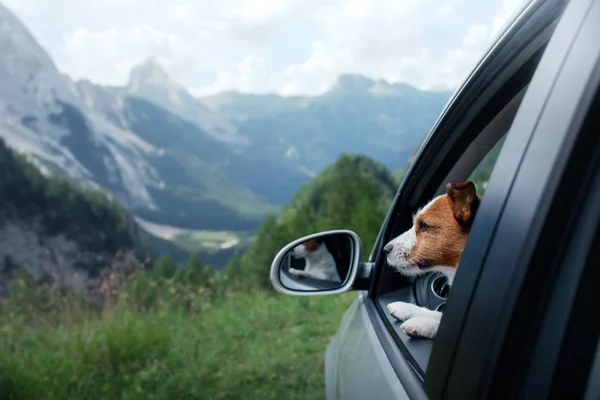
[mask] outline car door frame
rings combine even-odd
[[[557,367],[558,355],[562,348],[562,340],[546,341],[544,349],[553,351],[554,359],[540,351],[541,340],[564,335],[570,311],[560,317],[544,308],[554,290],[560,290],[555,279],[569,267],[559,262],[566,250],[562,243],[571,239],[573,229],[562,190],[573,185],[573,177],[566,175],[573,165],[581,164],[581,153],[573,154],[574,149],[585,150],[587,137],[578,132],[600,82],[600,46],[590,46],[600,35],[600,0],[572,0],[566,8],[542,58],[510,130],[531,133],[525,144],[518,135],[509,135],[497,163],[504,165],[511,149],[526,144],[525,154],[513,176],[495,168],[491,175],[486,195],[491,191],[493,201],[484,200],[472,230],[479,234],[467,243],[461,264],[469,268],[458,272],[431,357],[431,366],[425,380],[426,389],[432,398],[497,398],[511,398],[525,390],[530,394],[549,390],[553,376],[551,367]],[[546,376],[530,368],[544,364]],[[550,317],[556,324],[542,324]],[[453,324],[443,324],[444,319],[452,320]],[[568,371],[562,382],[571,377]],[[564,294],[563,299],[574,302]]]
[[[489,121],[479,118],[483,112],[481,108],[493,102],[494,96],[502,89],[507,77],[523,66],[525,60],[533,56],[538,50],[531,48],[531,40],[523,40],[523,37],[538,37],[544,34],[551,35],[551,30],[546,26],[541,27],[523,20],[521,13],[503,33],[498,43],[492,47],[463,85],[451,98],[418,153],[414,162],[410,167],[390,208],[369,261],[376,265],[381,265],[381,251],[383,243],[387,241],[397,213],[404,208],[411,209],[424,200],[425,193],[431,193],[435,181],[442,179],[441,174],[446,174],[463,152],[453,153],[448,148],[456,145],[458,140],[466,140],[463,132],[467,130],[481,130],[482,126]],[[370,287],[364,303],[372,324],[382,347],[403,386],[412,399],[429,398],[423,385],[423,376],[408,359],[408,352],[395,336],[376,301],[378,281],[381,269],[376,267],[372,269]],[[526,5],[533,8],[539,7],[537,2]],[[515,94],[522,88],[510,88]],[[533,12],[527,17],[536,17]]]

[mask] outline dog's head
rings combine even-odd
[[[470,181],[466,182],[455,182],[447,184],[447,192],[435,198],[415,214],[412,228],[392,240],[384,247],[387,263],[401,273],[407,276],[416,276],[430,271],[435,266],[457,268],[481,199],[476,193],[475,185]]]
[[[301,258],[305,257],[310,253],[316,252],[316,251],[320,250],[322,246],[324,246],[323,240],[319,238],[315,238],[302,243],[293,248],[292,255],[296,258]]]

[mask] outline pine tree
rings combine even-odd
[[[160,280],[161,279],[168,279],[172,278],[176,271],[176,266],[174,262],[168,257],[162,255],[156,262],[152,270],[152,274],[153,278]]]
[[[183,264],[179,267],[174,275],[174,279],[177,283],[188,285],[192,285],[196,286],[202,284],[204,279],[204,265],[198,258],[195,254],[192,254],[189,259],[187,263]]]
[[[273,214],[269,214],[264,219],[256,234],[254,242],[244,257],[243,261],[244,275],[248,277],[246,281],[248,285],[252,285],[261,289],[272,290],[269,275],[270,268],[273,260],[279,250],[288,242],[289,234],[286,228],[278,224],[277,217]]]
[[[222,272],[220,278],[225,287],[224,290],[227,291],[236,291],[243,288],[244,274],[242,260],[238,252],[236,251]]]

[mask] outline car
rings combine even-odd
[[[453,94],[416,155],[397,192],[370,255],[363,260],[361,239],[356,233],[343,229],[316,233],[287,244],[276,256],[269,272],[273,287],[283,294],[299,296],[333,295],[354,290],[358,295],[345,314],[325,356],[326,399],[483,399],[600,398],[600,353],[598,345],[600,326],[595,289],[600,283],[600,214],[600,0],[536,0],[525,3],[515,14],[462,85]],[[485,192],[450,291],[445,276],[434,272],[410,281],[386,265],[382,250],[387,242],[411,227],[414,212],[437,194],[444,194],[446,182],[462,181],[488,174],[479,186]],[[321,239],[332,253],[342,243],[344,263],[337,268],[342,280],[338,282],[289,275],[289,267],[301,268],[301,260],[290,258],[291,249],[311,239]],[[388,303],[401,300],[444,312],[435,340],[408,337],[385,308]]]

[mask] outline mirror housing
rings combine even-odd
[[[271,283],[276,290],[283,294],[299,296],[331,295],[345,292],[356,288],[357,280],[361,280],[364,287],[364,278],[368,278],[371,268],[371,264],[362,262],[362,244],[360,238],[355,232],[348,230],[331,230],[304,236],[290,243],[281,249],[273,260],[270,272]]]

